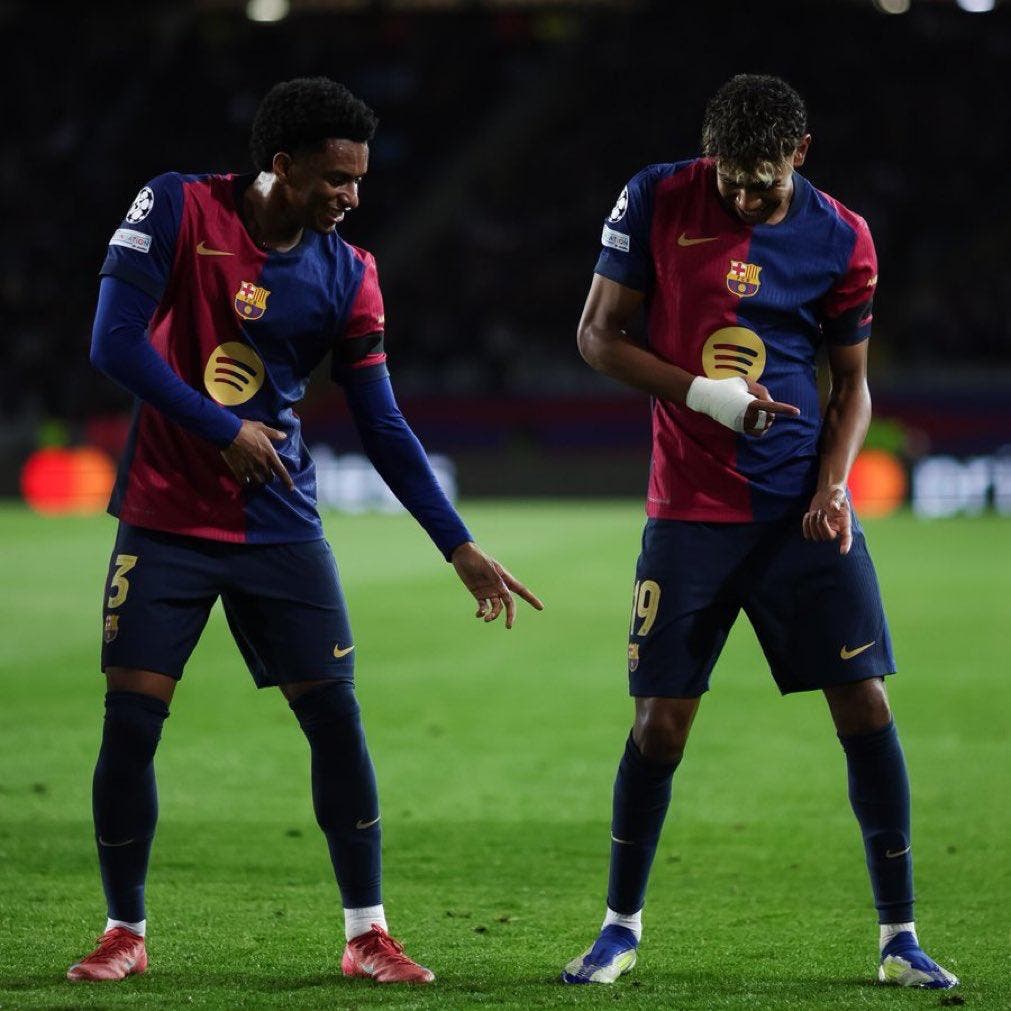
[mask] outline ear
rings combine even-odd
[[[812,140],[812,134],[805,134],[795,150],[792,157],[792,164],[794,168],[798,168],[803,165]]]
[[[272,170],[274,174],[281,182],[288,183],[291,172],[293,161],[290,155],[285,152],[277,152],[272,159]]]

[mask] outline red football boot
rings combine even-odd
[[[344,976],[369,978],[381,983],[405,982],[410,983],[429,983],[436,979],[432,971],[418,964],[405,955],[403,945],[392,937],[377,924],[372,924],[370,931],[354,938],[347,943],[342,959],[341,967]]]
[[[72,981],[103,981],[120,980],[129,975],[142,973],[148,968],[148,958],[145,946],[145,939],[121,927],[115,927],[105,932],[99,939],[97,948],[67,970],[67,978]]]

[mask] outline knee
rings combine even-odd
[[[105,698],[105,715],[103,740],[107,746],[114,746],[121,750],[126,750],[140,758],[151,758],[160,740],[163,723],[169,714],[167,705],[161,699],[140,693],[124,691],[108,691]]]
[[[674,714],[666,713],[650,713],[637,717],[633,730],[633,739],[641,754],[646,761],[659,765],[669,765],[678,763],[682,757],[687,739],[688,727],[678,720]]]
[[[699,698],[688,698],[638,697],[636,701],[635,718],[632,734],[633,741],[646,761],[659,765],[677,764],[682,757],[693,720],[699,705]]]
[[[322,726],[358,720],[360,709],[351,681],[321,681],[288,701],[289,705],[304,730],[308,733]]]
[[[874,733],[887,727],[893,720],[882,678],[873,678],[862,681],[828,688],[825,692],[838,735],[846,737]]]

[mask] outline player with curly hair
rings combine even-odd
[[[514,624],[516,594],[540,610],[538,598],[478,547],[437,482],[423,450],[396,405],[386,365],[383,304],[373,255],[342,241],[334,229],[356,207],[377,119],[370,109],[341,85],[324,77],[278,83],[264,98],[253,123],[251,149],[257,172],[241,175],[161,175],[143,187],[111,240],[104,264],[92,342],[91,362],[137,398],[132,428],[109,508],[120,522],[105,593],[102,668],[107,678],[104,730],[93,783],[95,834],[109,917],[96,949],[68,970],[70,980],[116,980],[147,969],[144,887],[158,812],[153,759],[177,683],[218,597],[257,687],[278,686],[310,744],[313,809],[327,842],[343,903],[346,940],[341,971],[381,982],[431,982],[434,974],[408,957],[388,932],[381,892],[380,815],[375,777],[354,692],[355,647],[337,569],[317,511],[314,469],[294,410],[316,365],[329,355],[367,453],[381,475],[430,536],[477,602],[477,617]]]
[[[652,396],[653,438],[646,521],[635,577],[627,670],[636,712],[614,784],[607,911],[598,939],[562,971],[567,983],[611,983],[636,963],[648,877],[691,726],[726,637],[742,608],[753,625],[780,692],[823,691],[847,762],[850,800],[861,830],[879,919],[879,980],[902,985],[949,989],[959,981],[920,949],[914,926],[909,788],[906,769],[883,681],[896,668],[876,575],[845,485],[872,416],[866,362],[878,265],[867,222],[799,175],[811,142],[804,103],[792,87],[772,76],[738,75],[718,90],[705,109],[702,158],[647,167],[629,182],[604,225],[600,255],[578,330],[579,349],[590,366]],[[825,345],[833,385],[823,419],[815,379],[815,354]],[[645,346],[627,335],[631,323],[643,308],[648,322]]]

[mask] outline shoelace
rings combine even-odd
[[[102,962],[108,962],[125,954],[135,941],[135,937],[127,931],[121,930],[109,937],[101,937],[97,939],[97,948],[81,961]]]
[[[409,963],[413,964],[412,960],[403,954],[404,948],[403,944],[392,937],[377,924],[371,924],[371,931],[360,944],[355,944],[363,956],[372,958],[381,955],[399,962]]]

